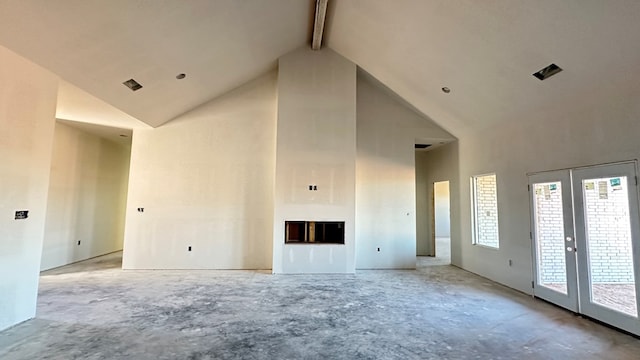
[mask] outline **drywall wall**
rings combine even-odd
[[[473,135],[460,138],[460,183],[461,229],[460,258],[452,260],[456,265],[527,293],[531,292],[532,269],[529,209],[529,195],[527,189],[527,173],[554,169],[567,168],[640,158],[640,143],[637,138],[640,131],[640,89],[636,83],[624,83],[603,83],[599,88],[577,94],[573,101],[558,103],[552,101],[527,113],[523,113],[518,121],[508,122],[481,131]],[[497,250],[471,245],[471,220],[469,180],[471,176],[495,172],[497,177],[500,246]]]
[[[460,251],[460,226],[459,176],[458,141],[426,151],[416,151],[416,212],[417,254],[424,256],[435,256],[434,226],[431,201],[434,197],[434,183],[449,180],[449,197],[451,252],[452,264],[459,264]]]
[[[273,189],[275,160],[276,92],[277,72],[271,72],[189,112],[158,128],[152,129],[134,129],[126,220],[123,269],[270,269],[272,257]]]
[[[450,214],[449,191],[449,181],[434,182],[434,194],[435,216],[435,237],[450,237]]]
[[[41,270],[49,269],[122,249],[124,233],[124,224],[129,167],[130,147],[106,139],[86,132],[60,122],[56,122],[53,145],[45,231],[41,265]]]
[[[316,51],[303,47],[279,58],[277,142],[273,250],[273,273],[321,273],[334,272],[347,273],[355,271],[355,193],[356,129],[356,65],[327,48]],[[344,221],[345,244],[284,244],[285,221],[294,220],[319,221]],[[309,190],[309,185],[317,185],[317,191]]]
[[[430,144],[453,140],[453,137],[426,117],[415,111],[379,82],[363,71],[359,71],[357,85],[357,142],[356,183],[356,265],[358,269],[403,268],[415,268],[416,244],[416,201],[415,146],[417,138],[428,139]]]
[[[0,46],[0,133],[3,137],[0,141],[0,330],[1,330],[35,316],[40,260],[44,230],[52,143],[53,137],[58,81],[54,75]],[[29,210],[28,218],[21,220],[14,220],[15,210]]]

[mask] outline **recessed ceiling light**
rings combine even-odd
[[[183,79],[187,76],[185,75],[187,74],[181,73],[177,75],[176,78],[177,79]]]
[[[442,91],[445,93],[447,93],[447,94],[451,92],[450,88],[446,87],[442,87]]]

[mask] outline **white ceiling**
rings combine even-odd
[[[445,129],[457,136],[506,121],[519,121],[523,116],[541,108],[558,110],[547,114],[552,116],[581,102],[601,100],[594,94],[603,94],[598,88],[640,81],[640,0],[495,0],[489,1],[467,0],[331,0],[327,39],[330,47],[359,65]],[[544,81],[534,78],[531,74],[552,63],[559,65],[564,71]],[[444,85],[452,89],[449,95],[440,90]]]
[[[70,83],[101,99],[149,125],[158,126],[185,112],[242,84],[275,67],[278,57],[304,44],[309,40],[313,5],[310,0],[101,0],[0,0],[0,44],[54,72]],[[131,78],[137,80],[144,87],[134,93],[121,83]],[[188,75],[182,81],[175,78],[180,72]]]
[[[60,119],[58,119],[57,122],[77,129],[90,134],[103,138],[124,146],[130,147],[132,142],[133,130],[126,128],[120,128],[112,126],[107,126],[99,125],[82,121],[82,122]]]
[[[544,109],[552,116],[579,102],[598,101],[602,93],[599,89],[640,82],[637,68],[640,63],[640,0],[490,0],[330,0],[326,28],[326,44],[361,67],[445,129],[457,136],[506,121],[518,121],[526,114]],[[68,82],[152,126],[157,126],[240,85],[274,67],[278,57],[310,41],[313,0],[0,0],[0,44],[55,72]],[[565,69],[562,73],[542,82],[530,75],[553,62]],[[121,84],[131,77],[143,84],[143,89],[133,93]],[[177,73],[187,73],[186,80],[175,80]],[[441,91],[443,85],[452,89],[449,95]]]
[[[120,110],[91,95],[79,88],[63,80],[59,81],[57,106],[56,111],[56,118],[66,120],[77,122],[82,122],[111,127],[128,129],[141,128],[149,128],[149,125],[140,121]]]

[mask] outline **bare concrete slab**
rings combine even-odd
[[[121,253],[107,256],[42,273],[37,318],[0,333],[0,359],[374,359],[639,359],[640,340],[603,326],[451,266],[429,266],[429,262],[438,263],[438,259],[420,258],[417,271],[365,271],[352,275],[272,275],[266,272],[246,271],[123,271],[119,269]]]

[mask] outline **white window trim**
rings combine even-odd
[[[497,203],[498,194],[497,185],[497,176],[495,172],[493,173],[487,173],[476,175],[471,176],[470,181],[471,205],[471,226],[472,244],[475,246],[482,247],[488,249],[495,250],[499,250],[500,246],[499,214],[496,214],[497,220],[496,218],[497,238],[497,246],[493,246],[480,243],[478,237],[478,229],[477,231],[478,223],[477,217],[478,213],[478,206],[476,198],[476,179],[481,177],[488,176],[495,176],[496,180],[495,188],[496,198],[496,205]]]

